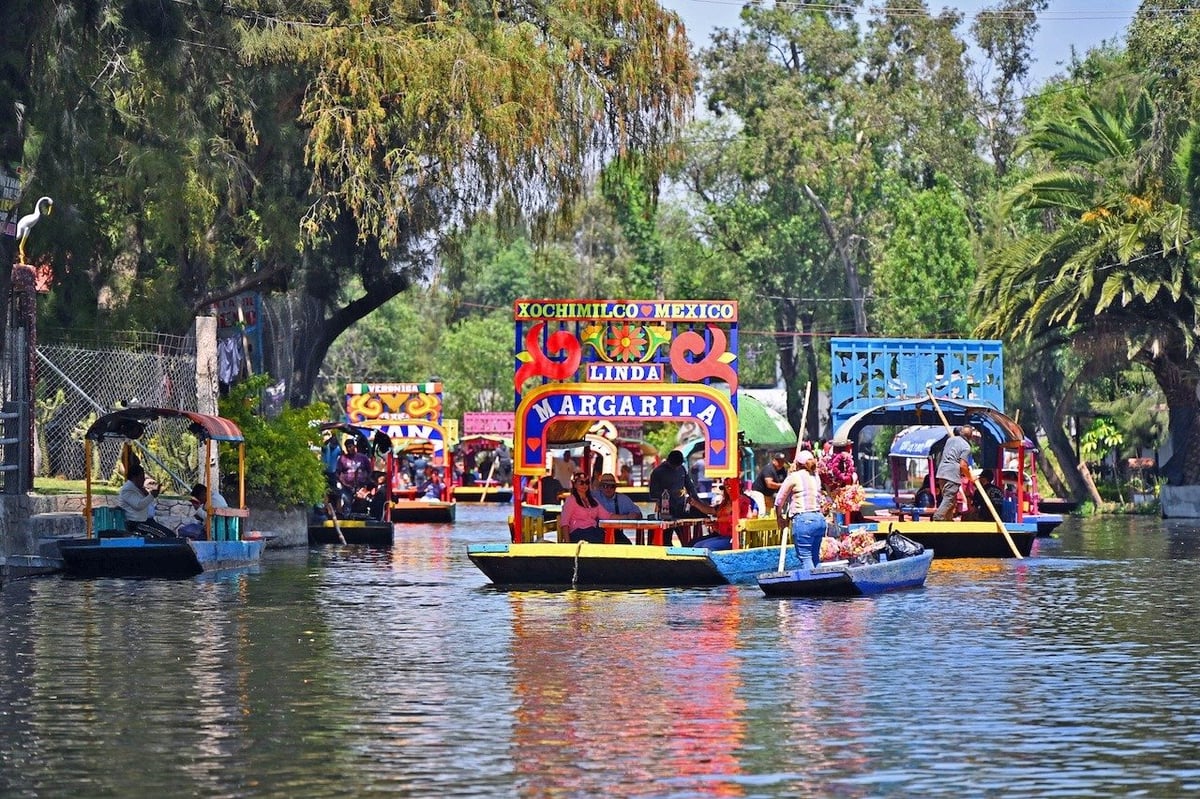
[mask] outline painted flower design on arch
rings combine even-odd
[[[610,357],[615,361],[626,362],[636,362],[641,360],[645,357],[648,343],[643,327],[627,324],[622,324],[609,327],[609,334],[605,340],[605,348]]]

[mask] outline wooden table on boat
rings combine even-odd
[[[604,544],[615,544],[617,532],[631,530],[635,533],[635,543],[642,545],[648,544],[656,546],[670,545],[670,532],[685,527],[704,524],[707,518],[697,518],[660,520],[654,519],[603,519],[598,522],[604,533]]]

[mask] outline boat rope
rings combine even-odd
[[[573,574],[571,584],[573,589],[577,587],[578,580],[579,562],[580,553],[583,546],[586,541],[584,540],[580,540],[577,545],[574,561]]]

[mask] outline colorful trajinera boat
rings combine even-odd
[[[518,349],[515,358],[514,480],[540,481],[546,474],[550,450],[582,445],[597,419],[618,423],[694,421],[706,438],[705,473],[714,479],[739,476],[737,400],[737,302],[727,301],[580,300],[519,300],[513,305]],[[698,586],[753,582],[757,574],[778,567],[779,537],[760,532],[754,546],[748,546],[736,517],[731,550],[714,552],[704,548],[673,545],[676,534],[682,543],[692,541],[704,519],[623,521],[602,522],[608,541],[620,530],[629,531],[633,544],[560,542],[550,521],[555,510],[543,505],[525,507],[521,487],[515,484],[513,517],[508,541],[469,545],[467,555],[495,586],[595,586],[599,587]],[[785,567],[799,565],[790,547],[785,551]]]
[[[251,540],[243,528],[249,515],[245,503],[245,443],[237,424],[222,417],[166,408],[133,407],[102,415],[85,432],[85,538],[60,541],[58,545],[66,575],[78,577],[122,577],[187,578],[206,572],[258,565],[265,541],[259,539]],[[131,443],[146,440],[148,427],[155,438],[181,438],[187,433],[198,444],[196,462],[214,468],[199,468],[196,481],[207,486],[216,485],[217,444],[235,445],[237,454],[237,503],[228,507],[213,507],[213,491],[207,493],[203,539],[150,537],[127,532],[124,511],[115,505],[100,504],[93,494],[93,463],[117,463],[111,453],[93,452],[105,442],[121,442],[123,462],[128,466],[133,455]],[[186,494],[193,484],[176,477],[182,494]]]
[[[939,426],[945,434],[953,427],[969,424],[981,434],[978,464],[999,471],[1011,463],[1019,475],[1028,471],[1027,439],[1017,422],[1003,413],[1003,367],[1000,341],[964,340],[834,339],[831,343],[831,360],[834,365],[831,398],[834,440],[856,446],[866,429],[873,427]],[[936,552],[939,558],[976,557],[1026,557],[1032,553],[1038,533],[1038,522],[1024,519],[1024,486],[1017,480],[1013,522],[997,517],[983,521],[931,521],[927,509],[917,511],[920,520],[912,521],[913,508],[902,505],[877,510],[874,516],[850,527],[871,530],[881,540],[894,530]]]
[[[461,502],[492,503],[506,503],[512,501],[511,473],[512,438],[501,435],[480,433],[466,436],[460,439],[457,450],[463,476],[459,484],[453,486],[453,498]],[[478,473],[478,477],[467,480],[466,475]],[[503,464],[502,457],[508,459]]]
[[[454,468],[443,420],[443,388],[440,382],[422,383],[350,384],[346,386],[346,420],[350,425],[370,427],[385,433],[393,444],[386,475],[389,494],[390,521],[398,523],[450,523],[455,521],[457,503],[453,496]],[[401,487],[394,479],[403,468],[413,468],[412,487]],[[424,480],[437,477],[436,493],[423,491]]]

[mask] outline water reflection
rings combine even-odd
[[[663,782],[694,796],[743,796],[742,788],[729,780],[740,773],[734,752],[744,738],[743,703],[739,700],[742,666],[737,647],[741,615],[735,589],[715,589],[686,602],[686,617],[677,615],[670,592],[508,592],[512,612],[515,718],[512,747],[518,771],[523,777],[521,795],[539,796],[548,782],[575,796],[643,796],[662,791]]]
[[[1195,662],[1199,536],[1194,525],[1140,518],[1069,521],[1025,561],[936,560],[924,589],[850,601],[765,600],[756,589],[495,592],[465,557],[465,544],[503,536],[503,508],[461,507],[458,524],[399,529],[392,551],[339,546],[270,554],[259,570],[179,582],[33,580],[4,585],[0,644],[0,796],[180,796],[778,797],[1183,795],[1198,788],[1200,671]]]

